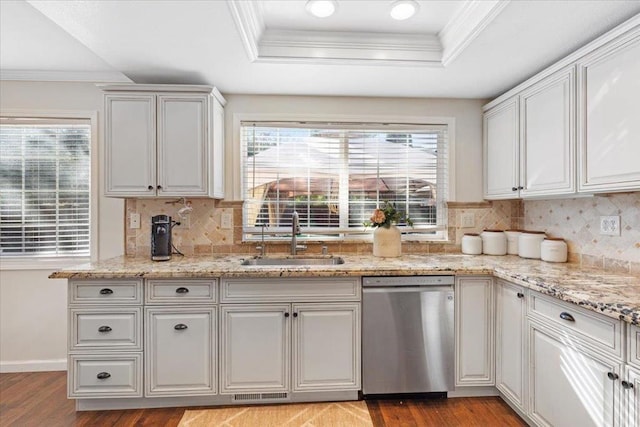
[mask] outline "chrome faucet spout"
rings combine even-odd
[[[297,244],[297,235],[300,234],[299,218],[299,214],[295,210],[292,214],[292,222],[291,241],[291,245],[290,251],[291,255],[296,255],[298,250],[305,250],[306,246]]]

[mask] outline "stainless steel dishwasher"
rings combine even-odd
[[[362,326],[363,378],[363,395],[438,393],[454,390],[454,276],[396,276],[390,277],[363,277],[363,322]]]

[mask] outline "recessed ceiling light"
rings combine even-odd
[[[418,3],[413,0],[399,0],[392,3],[391,7],[390,14],[393,19],[400,20],[405,20],[411,17],[418,11],[419,7]]]
[[[335,11],[337,7],[337,3],[333,0],[309,0],[306,4],[306,10],[313,15],[320,18],[330,17]]]

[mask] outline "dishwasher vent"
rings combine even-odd
[[[233,401],[262,401],[269,400],[267,401],[282,400],[288,400],[288,393],[255,393],[233,394]]]

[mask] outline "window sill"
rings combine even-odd
[[[0,259],[0,271],[36,270],[56,270],[69,267],[76,265],[90,262],[90,257],[9,257],[5,256]]]

